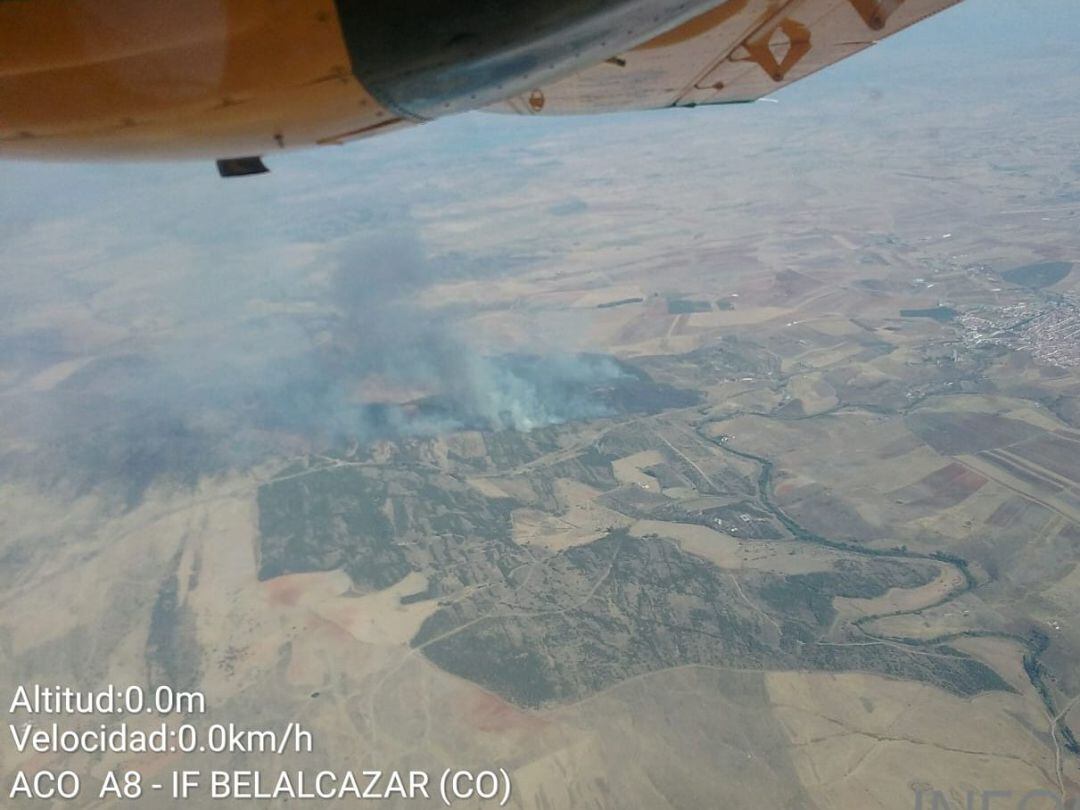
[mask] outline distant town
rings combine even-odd
[[[1021,302],[997,308],[984,307],[959,315],[958,320],[964,330],[962,339],[966,347],[971,348],[992,344],[1029,352],[1035,361],[1060,367],[1080,367],[1080,303],[1075,296],[1064,295],[1043,301]]]

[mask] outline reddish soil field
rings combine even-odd
[[[962,465],[954,462],[926,476],[918,482],[890,493],[895,499],[903,501],[908,505],[917,505],[941,509],[950,507],[963,501],[987,483],[986,478]]]

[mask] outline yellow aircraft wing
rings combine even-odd
[[[950,0],[525,0],[479,3],[467,0],[0,0],[0,158],[214,157],[225,177],[266,171],[260,157],[284,149],[337,144],[472,109],[491,109],[528,114],[588,112],[747,101],[758,98],[958,1]]]
[[[539,87],[489,107],[492,111],[526,114],[569,114],[745,102],[755,100],[855,53],[939,11],[956,4],[960,0],[730,0],[630,50],[548,86]]]

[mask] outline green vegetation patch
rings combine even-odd
[[[179,597],[179,568],[182,554],[177,552],[172,562],[172,569],[162,582],[152,611],[145,651],[145,658],[148,671],[155,682],[168,684],[176,688],[191,689],[199,684],[201,656],[194,615],[188,607],[181,605]]]
[[[260,554],[259,579],[264,580],[290,573],[344,569],[360,588],[371,590],[388,587],[405,577],[410,569],[403,550],[394,542],[394,528],[383,507],[387,499],[387,483],[367,470],[357,467],[337,467],[302,474],[269,483],[260,488],[257,499],[260,531]]]
[[[1015,268],[1002,273],[1002,278],[1008,282],[1037,289],[1051,286],[1065,279],[1070,273],[1074,264],[1070,262],[1060,261],[1036,263]]]
[[[597,541],[561,552],[544,562],[545,575],[529,598],[495,588],[479,589],[437,611],[424,624],[411,643],[437,665],[523,706],[579,700],[639,674],[696,663],[741,669],[859,671],[931,683],[963,696],[1009,687],[992,669],[960,652],[949,648],[821,641],[834,619],[832,599],[839,595],[875,597],[891,587],[915,587],[935,575],[932,566],[895,561],[851,562],[825,574],[784,577],[751,573],[732,574],[659,538],[637,538],[615,529]],[[742,579],[742,594],[733,577]]]
[[[712,307],[710,302],[687,299],[668,299],[667,304],[667,309],[668,313],[677,315],[684,314],[690,314],[711,311]]]
[[[933,565],[904,563],[892,560],[876,560],[872,562],[853,560],[840,560],[832,570],[787,576],[770,575],[757,591],[766,603],[784,615],[811,625],[826,627],[832,623],[836,614],[833,604],[834,597],[871,599],[883,595],[891,588],[915,588],[929,583],[938,575]]]
[[[641,303],[645,300],[641,297],[631,297],[608,302],[601,303],[597,305],[598,309],[612,308],[635,303]]]
[[[901,309],[899,315],[904,318],[926,318],[941,322],[945,322],[953,320],[957,317],[958,312],[950,307],[938,306],[938,307],[915,309]]]

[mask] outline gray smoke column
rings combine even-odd
[[[222,270],[216,286],[185,285],[173,305],[206,327],[185,326],[148,345],[137,345],[98,357],[49,391],[25,395],[11,411],[16,431],[37,441],[36,449],[0,461],[25,473],[27,468],[53,483],[72,482],[80,488],[121,483],[131,503],[159,478],[190,485],[204,474],[298,452],[331,450],[347,442],[426,436],[457,429],[520,430],[625,412],[643,384],[640,374],[610,358],[594,355],[487,354],[463,338],[458,326],[472,313],[469,308],[426,309],[416,303],[431,284],[481,277],[461,255],[432,259],[406,216],[393,231],[347,239],[318,283],[274,293],[272,282],[249,276],[235,280]],[[365,396],[364,380],[378,379],[385,389],[415,393],[409,397]],[[253,301],[274,303],[269,314],[250,315]]]
[[[568,421],[589,419],[612,415],[613,407],[597,396],[597,389],[626,377],[626,372],[611,358],[587,355],[551,355],[538,357],[517,355],[489,356],[465,355],[467,368],[460,380],[446,380],[447,396],[460,404],[466,415],[464,422],[485,425],[493,429],[510,429],[524,431]]]
[[[567,355],[535,357],[483,354],[460,336],[456,323],[465,312],[423,310],[414,303],[425,288],[436,282],[474,277],[455,263],[440,264],[427,258],[416,235],[406,229],[367,239],[342,251],[332,285],[334,305],[338,314],[331,328],[335,365],[353,375],[376,374],[405,388],[424,389],[428,394],[413,419],[394,418],[392,428],[412,436],[465,427],[525,430],[575,419],[596,418],[610,413],[610,408],[589,396],[589,388],[622,377],[626,373],[613,360],[591,356]],[[361,407],[361,414],[349,412],[346,416],[360,435],[373,433]]]

